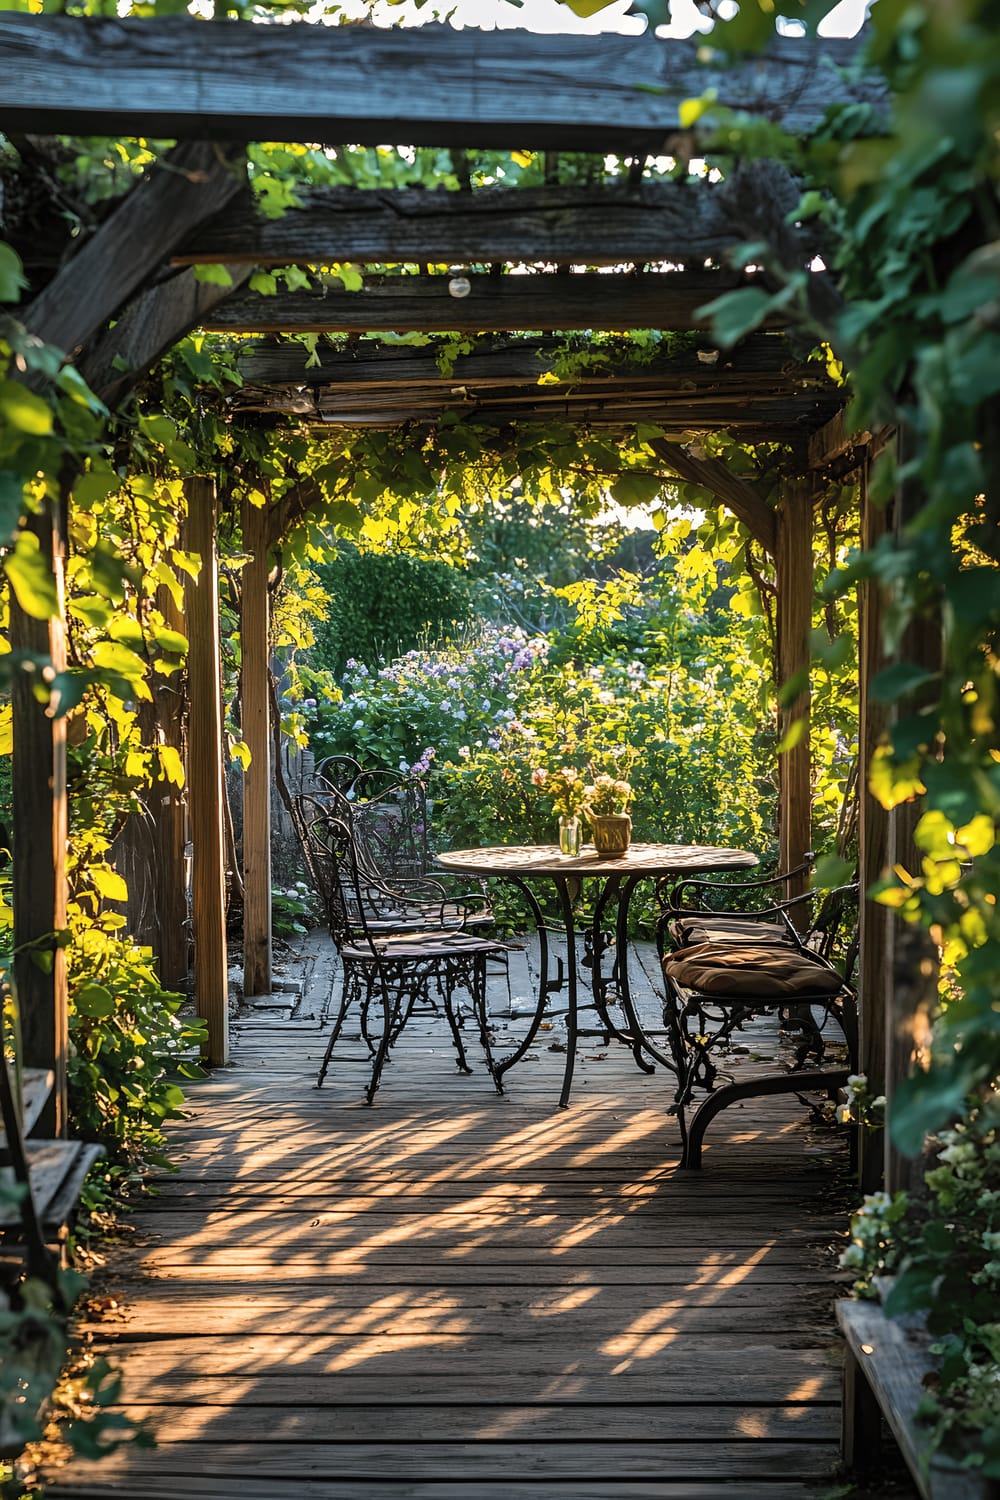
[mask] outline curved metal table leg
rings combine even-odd
[[[573,880],[558,876],[554,878],[557,889],[565,928],[567,945],[566,973],[567,995],[566,1030],[566,1061],[559,1103],[562,1108],[568,1107],[575,1064],[578,1029],[578,1012],[576,944],[576,932],[573,911]]]
[[[543,1018],[550,993],[557,992],[562,986],[562,977],[552,983],[549,979],[549,952],[548,937],[543,914],[537,899],[527,883],[516,876],[504,876],[520,890],[528,902],[539,939],[540,961],[540,979],[535,1011],[530,1021],[525,1036],[511,1054],[495,1062],[495,1081],[499,1090],[505,1072],[522,1058],[534,1041]]]

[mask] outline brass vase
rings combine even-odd
[[[624,856],[629,848],[631,833],[631,816],[627,813],[603,814],[591,813],[590,818],[592,825],[594,847],[597,853],[607,857],[617,857]]]

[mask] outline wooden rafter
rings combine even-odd
[[[732,214],[728,187],[695,179],[679,182],[626,184],[589,187],[491,188],[468,192],[412,189],[368,190],[343,187],[305,189],[298,194],[302,204],[276,219],[264,218],[246,193],[211,220],[199,225],[173,253],[174,263],[245,262],[256,265],[323,264],[335,262],[479,265],[497,262],[532,262],[602,266],[671,262],[697,268],[709,260],[717,263],[747,237],[742,217]],[[815,226],[803,230],[803,264],[816,252]]]
[[[405,144],[661,152],[680,124],[680,105],[713,87],[720,105],[777,119],[791,132],[808,133],[822,117],[830,100],[885,104],[884,86],[870,77],[851,82],[838,70],[858,55],[857,42],[776,38],[766,57],[714,68],[699,58],[700,44],[650,38],[543,36],[517,31],[479,32],[433,24],[409,30],[213,22],[178,15],[154,20],[5,14],[0,17],[0,73],[4,80],[0,125],[5,131],[231,140],[235,138],[371,144],[389,141]]]
[[[145,175],[77,254],[71,257],[41,294],[28,307],[23,316],[29,330],[72,355],[80,351],[152,275],[172,248],[204,217],[216,211],[238,191],[242,181],[242,154],[229,159],[215,143],[195,142],[178,146]]]
[[[774,513],[752,487],[718,459],[696,457],[680,444],[661,439],[652,442],[653,449],[673,473],[687,482],[702,486],[712,491],[735,516],[746,525],[752,536],[773,556],[777,548],[777,523]]]
[[[228,267],[232,283],[230,288],[196,281],[193,271],[184,271],[142,293],[130,303],[125,312],[86,352],[80,361],[80,370],[92,390],[110,407],[118,406],[147,369],[179,340],[194,328],[208,324],[216,304],[228,297],[249,278],[252,268],[242,265]]]
[[[454,278],[446,275],[369,277],[359,291],[346,291],[338,284],[270,296],[250,292],[220,300],[200,318],[201,326],[211,331],[270,334],[285,332],[482,332],[571,330],[620,331],[647,329],[689,330],[706,326],[698,311],[715,297],[746,282],[735,272],[696,271],[632,275],[592,274],[471,275],[460,278],[460,297],[449,291]]]
[[[459,411],[476,421],[566,421],[624,428],[638,421],[658,423],[672,435],[729,427],[763,439],[803,441],[832,414],[841,398],[819,364],[801,364],[782,335],[759,333],[731,352],[691,348],[642,360],[584,366],[560,382],[543,379],[560,341],[545,337],[478,343],[470,354],[457,356],[445,373],[429,348],[356,342],[339,349],[321,349],[311,368],[308,350],[294,342],[255,342],[240,353],[239,365],[246,386],[233,397],[233,413],[296,415],[332,424],[390,427],[410,422],[435,423],[445,411]]]

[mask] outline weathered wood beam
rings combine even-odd
[[[217,143],[196,142],[178,146],[142,178],[107,219],[24,312],[23,320],[29,330],[74,358],[149,277],[195,224],[233,197],[243,182],[240,155],[228,160]]]
[[[0,126],[4,131],[102,136],[135,135],[187,139],[248,139],[367,144],[555,148],[660,153],[679,126],[681,103],[714,87],[719,105],[778,120],[792,133],[810,132],[833,100],[885,104],[881,79],[848,80],[838,70],[858,56],[859,42],[776,38],[766,55],[720,67],[707,66],[699,40],[662,42],[653,38],[542,36],[520,31],[479,32],[432,24],[408,30],[198,21],[183,15],[149,20],[3,14],[0,18],[0,74],[4,79]]]
[[[316,362],[310,365],[310,351],[294,341],[250,343],[238,352],[238,366],[245,383],[255,386],[336,387],[337,393],[403,386],[407,393],[517,384],[533,388],[562,345],[560,340],[551,337],[481,344],[454,360],[448,373],[442,373],[434,348],[382,345],[375,341],[341,348],[318,348]],[[695,348],[642,360],[625,360],[587,367],[563,383],[566,391],[604,386],[625,389],[656,383],[685,392],[695,388],[724,390],[743,379],[746,397],[765,393],[769,376],[787,390],[835,391],[820,364],[799,364],[790,345],[779,334],[761,333],[705,364]]]
[[[244,905],[244,994],[250,996],[269,994],[272,987],[271,962],[272,938],[271,911],[271,739],[269,683],[270,651],[268,574],[269,510],[244,503],[242,518],[242,545],[251,558],[242,570],[240,635],[241,651],[240,699],[242,736],[252,755],[244,774],[242,849]]]
[[[67,1128],[67,1097],[68,1011],[65,948],[59,940],[67,922],[67,849],[66,718],[52,718],[34,694],[34,674],[17,672],[12,683],[13,753],[12,764],[13,922],[13,973],[20,1018],[24,1065],[53,1071],[54,1084],[38,1123],[45,1135],[65,1136]],[[54,671],[64,670],[66,662],[63,575],[65,540],[62,505],[46,502],[42,512],[29,523],[39,542],[40,555],[51,574],[60,606],[58,614],[42,621],[25,613],[11,590],[9,635],[11,649],[31,652],[50,659]]]
[[[785,483],[777,516],[776,587],[777,660],[779,692],[797,680],[801,684],[793,699],[779,705],[779,737],[790,741],[779,757],[779,867],[785,871],[799,866],[812,846],[810,711],[810,636],[814,581],[812,549],[813,495],[810,482],[798,480]],[[802,893],[808,886],[806,874],[786,883],[785,897],[790,898]],[[803,910],[796,925],[808,926],[807,915]]]
[[[886,1094],[887,977],[891,964],[891,926],[894,919],[890,909],[868,897],[867,892],[888,870],[889,814],[869,789],[869,771],[875,749],[885,740],[888,724],[888,706],[872,698],[871,683],[885,665],[882,636],[884,612],[883,589],[875,578],[863,580],[858,587],[859,629],[859,876],[861,887],[859,945],[859,1067],[875,1096]],[[881,1189],[884,1176],[884,1148],[881,1136],[864,1129],[860,1136],[859,1167],[862,1191],[869,1193]],[[872,505],[868,487],[869,463],[866,457],[861,476],[861,550],[870,552],[886,532],[890,520],[885,508]]]
[[[681,479],[707,488],[717,495],[726,507],[745,525],[752,536],[773,556],[777,549],[777,523],[774,513],[752,487],[732,472],[720,460],[694,457],[682,446],[664,439],[657,439],[651,445],[659,458]]]
[[[214,478],[192,477],[185,481],[188,511],[184,531],[184,548],[202,558],[198,579],[185,579],[187,633],[189,642],[188,671],[189,710],[187,778],[193,853],[192,896],[196,1012],[207,1021],[206,1061],[217,1066],[229,1061],[228,976],[225,916],[225,865],[222,801],[222,766],[221,681],[217,552],[217,501]]]
[[[853,431],[848,426],[843,408],[811,436],[807,446],[807,465],[810,471],[823,468],[855,449],[862,450],[870,443],[872,434],[867,431]]]
[[[886,1191],[916,1188],[924,1176],[920,1164],[903,1157],[891,1138],[893,1097],[900,1081],[920,1064],[920,1052],[930,1044],[931,1018],[938,1005],[940,952],[930,933],[921,926],[903,921],[898,912],[892,912],[890,922],[889,962],[882,976],[885,1000],[885,1033],[887,1128],[884,1135]],[[924,669],[933,679],[905,699],[893,701],[888,711],[887,738],[892,741],[894,724],[919,713],[935,701],[939,687],[933,678],[942,671],[943,629],[940,613],[919,612],[913,616],[895,647],[886,651],[887,666],[902,660]],[[924,854],[915,839],[916,828],[927,807],[922,793],[894,806],[888,814],[887,866],[920,876]],[[907,545],[907,531],[927,501],[920,477],[911,472],[899,483],[892,505],[892,527],[897,548]],[[904,424],[896,433],[897,467],[905,473],[916,449],[916,435]],[[927,713],[927,743],[932,744],[938,722],[936,713]]]
[[[196,281],[193,271],[183,271],[164,282],[139,294],[127,307],[115,323],[89,347],[79,362],[80,372],[92,390],[111,408],[119,405],[150,366],[193,328],[205,326],[217,304],[246,282],[252,271],[248,265],[228,266],[233,285],[226,287]]]
[[[452,278],[446,275],[369,277],[361,290],[350,292],[337,285],[271,296],[249,293],[220,300],[200,318],[200,327],[216,332],[274,334],[285,332],[489,332],[582,329],[616,331],[643,328],[689,331],[706,325],[697,312],[715,297],[746,282],[735,272],[696,271],[631,275],[583,274],[466,275],[460,279],[461,295],[451,294]],[[782,326],[776,317],[767,326]]]
[[[187,838],[187,796],[184,788],[164,778],[154,785],[152,796],[156,866],[154,874],[158,931],[156,949],[161,982],[169,989],[184,991],[188,983],[189,937],[184,855]],[[184,674],[175,673],[156,680],[154,696],[158,730],[162,743],[175,749],[183,763],[186,696]],[[185,627],[183,614],[169,590],[162,586],[157,590],[156,601],[167,627],[183,634]]]
[[[248,191],[190,234],[172,256],[176,264],[243,261],[254,265],[327,264],[334,262],[475,265],[506,262],[607,266],[668,262],[698,269],[706,260],[719,261],[746,236],[719,187],[697,179],[679,182],[602,185],[588,187],[490,188],[467,192],[413,189],[379,190],[333,187],[300,190],[301,207],[291,208],[279,219],[264,219]]]

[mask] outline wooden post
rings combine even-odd
[[[12,809],[14,942],[14,978],[20,1014],[24,1065],[53,1070],[54,1085],[38,1124],[44,1135],[65,1136],[67,1128],[66,1065],[68,1046],[68,1021],[65,949],[55,943],[55,935],[65,929],[67,916],[66,847],[67,843],[66,720],[52,718],[34,696],[35,673],[17,672],[12,687],[13,744]],[[41,514],[29,523],[38,538],[41,554],[51,570],[59,606],[56,616],[42,621],[26,614],[10,591],[10,647],[50,657],[55,672],[65,667],[65,623],[63,597],[64,523],[62,505],[46,502]]]
[[[186,791],[168,780],[159,780],[153,789],[156,858],[155,881],[157,918],[157,954],[161,982],[169,989],[182,990],[187,987],[189,963],[189,933],[184,861],[186,837]],[[176,750],[183,761],[185,697],[181,678],[177,674],[157,681],[155,693],[158,727],[163,744]],[[184,633],[184,617],[168,588],[160,588],[156,600],[168,628]]]
[[[891,1127],[892,1099],[896,1086],[912,1069],[916,1049],[928,1039],[930,1016],[937,1002],[938,951],[928,932],[922,927],[908,926],[894,912],[889,919],[890,944],[884,979],[886,997],[885,1020],[885,1046],[887,1114]],[[924,810],[923,797],[916,797],[893,808],[888,816],[887,864],[914,873],[920,872],[922,855],[914,840],[916,826]],[[933,675],[941,670],[943,649],[940,615],[918,614],[905,629],[895,657],[924,668]],[[926,501],[919,480],[911,478],[898,487],[893,503],[893,528],[897,544],[903,544],[906,527]],[[890,1127],[885,1133],[885,1185],[887,1192],[912,1187],[915,1166],[893,1146]],[[911,458],[915,440],[905,427],[897,436],[897,458],[902,467]],[[902,708],[894,704],[890,717],[890,738],[892,721],[919,710],[922,699],[919,690]]]
[[[886,737],[888,714],[885,706],[870,697],[871,681],[883,667],[882,630],[883,592],[875,580],[866,580],[859,587],[859,873],[860,887],[859,1020],[859,1066],[875,1096],[886,1092],[886,995],[891,964],[891,914],[888,908],[873,901],[865,894],[888,868],[889,815],[868,789],[869,770],[874,750]],[[884,1165],[882,1132],[861,1131],[859,1166],[860,1184],[865,1193],[877,1192],[882,1184]],[[868,491],[868,461],[860,475],[861,545],[865,552],[874,547],[888,525],[886,511],[873,507]]]
[[[779,732],[783,740],[795,724],[802,724],[798,739],[779,758],[779,832],[781,869],[788,869],[800,864],[812,846],[811,825],[810,689],[808,680],[813,591],[812,524],[812,493],[808,481],[792,481],[785,485],[778,517],[776,562],[778,690],[794,678],[806,675],[793,701],[779,708]],[[794,896],[808,888],[808,877],[803,875],[786,884],[786,897]],[[807,925],[807,915],[802,912],[802,923]]]
[[[198,579],[186,579],[186,602],[189,649],[189,724],[187,773],[193,854],[193,907],[195,996],[197,1011],[208,1023],[206,1061],[217,1066],[228,1061],[228,981],[225,921],[225,870],[222,809],[221,723],[221,691],[218,582],[216,549],[217,503],[214,479],[194,476],[185,481],[188,511],[185,535],[185,548],[201,556],[202,566]]]
[[[271,835],[270,806],[271,763],[269,693],[268,510],[245,504],[243,510],[243,548],[253,556],[242,571],[241,647],[241,714],[243,737],[252,755],[244,776],[243,822],[244,943],[244,993],[251,996],[271,993]]]

